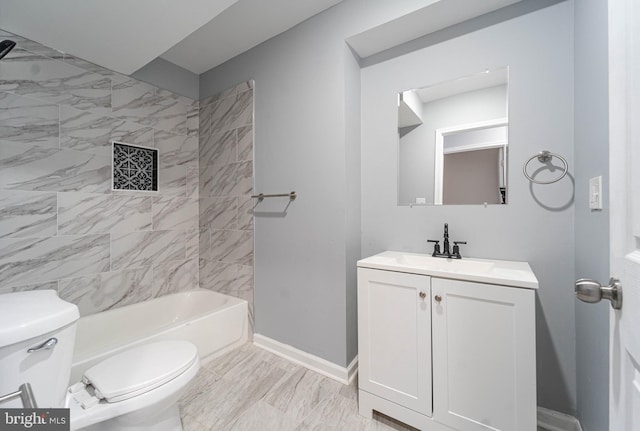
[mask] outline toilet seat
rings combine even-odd
[[[109,402],[119,402],[157,388],[181,374],[194,363],[197,357],[197,350],[193,344],[185,341],[161,341],[138,346],[113,356],[92,367],[85,372],[82,380],[84,384],[93,386],[96,396]]]
[[[167,380],[160,377],[156,379],[148,380],[149,384],[142,384],[136,387],[126,384],[114,389],[121,389],[114,392],[120,401],[114,401],[110,395],[111,400],[98,397],[92,384],[79,383],[70,387],[66,404],[71,410],[71,430],[76,430],[125,415],[132,414],[144,414],[144,409],[158,403],[165,403],[168,409],[176,400],[181,388],[185,387],[195,376],[200,366],[197,350],[191,343],[183,341],[163,341],[134,348],[121,353],[106,360],[114,364],[121,364],[118,360],[110,361],[108,360],[127,354],[132,351],[137,352],[122,357],[136,358],[124,366],[128,370],[141,370],[145,367],[156,367],[156,362],[171,363],[177,365],[171,373],[174,377]],[[176,355],[190,362],[185,366],[179,359],[167,360],[168,356],[174,357],[179,350],[184,353]],[[122,373],[125,369],[114,370],[114,374]],[[99,373],[97,385],[103,383]],[[152,347],[157,343],[162,346]],[[162,354],[158,357],[152,355]]]

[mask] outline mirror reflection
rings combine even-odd
[[[398,96],[398,152],[399,158],[398,205],[507,204],[508,118],[508,67],[491,70],[431,86],[402,92]]]

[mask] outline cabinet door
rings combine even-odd
[[[358,273],[359,388],[425,415],[432,416],[431,364],[430,289],[430,278],[426,276],[378,270],[359,268]]]
[[[459,431],[536,431],[535,346],[534,290],[433,278],[432,283],[433,313],[433,363],[434,419]]]

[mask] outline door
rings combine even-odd
[[[359,388],[392,402],[408,408],[424,415],[431,416],[432,408],[431,367],[430,282],[429,276],[362,268],[358,269]]]
[[[535,309],[533,290],[454,280],[432,278],[432,302],[434,420],[460,431],[536,431]]]
[[[640,431],[640,123],[640,3],[636,0],[609,0],[609,42],[610,162],[610,218],[611,274],[620,279],[624,292],[622,309],[610,311],[610,431]]]

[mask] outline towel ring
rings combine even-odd
[[[565,158],[557,154],[551,152],[547,150],[544,150],[533,156],[526,161],[523,166],[523,172],[526,178],[533,183],[538,184],[549,184],[554,183],[562,179],[567,174],[568,170],[568,164]],[[540,181],[536,180],[529,175],[527,171],[528,164],[534,159],[537,158],[540,163],[546,163],[550,161],[554,156],[560,159],[564,166],[562,174],[558,177],[554,179],[547,181]]]

